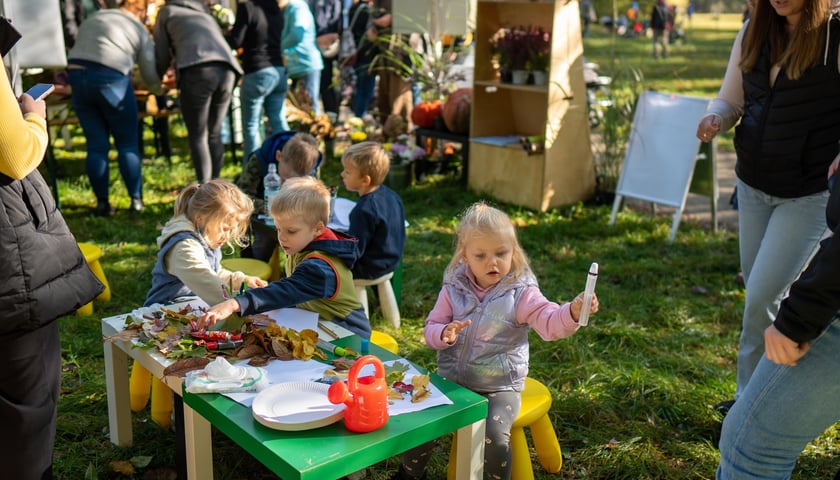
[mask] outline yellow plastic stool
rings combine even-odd
[[[99,261],[103,253],[101,249],[95,245],[88,243],[83,243],[79,242],[78,246],[84,256],[89,267],[94,274],[105,287],[103,291],[94,299],[98,301],[109,301],[111,298],[111,292],[109,284]],[[93,303],[91,302],[77,309],[77,315],[82,316],[89,316],[93,315]]]
[[[562,467],[562,452],[552,424],[548,416],[548,412],[552,402],[550,391],[540,382],[529,377],[525,380],[525,387],[522,393],[522,402],[520,411],[511,429],[512,471],[511,469],[511,480],[533,480],[534,476],[529,449],[523,427],[529,427],[534,444],[534,448],[540,465],[549,473],[558,473]],[[454,480],[455,466],[455,441],[454,438],[447,473],[447,479]]]
[[[373,330],[371,334],[370,342],[396,355],[398,354],[398,343],[393,337],[386,333],[377,330]]]
[[[260,260],[251,258],[229,258],[221,260],[221,265],[226,269],[232,271],[240,271],[251,276],[255,276],[264,280],[269,281],[271,277],[272,272],[269,264]]]
[[[380,305],[382,309],[383,315],[395,328],[399,328],[401,319],[399,309],[393,288],[390,280],[394,275],[393,271],[378,278],[370,280],[362,279],[354,279],[354,283],[357,295],[369,319],[370,318],[366,288],[368,286],[377,287],[379,295]]]
[[[130,377],[130,407],[132,411],[139,412],[145,409],[151,397],[150,415],[153,421],[166,430],[171,426],[171,419],[173,408],[173,394],[170,388],[135,360],[132,366]]]

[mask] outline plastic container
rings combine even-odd
[[[329,401],[334,404],[344,403],[346,407],[344,417],[345,426],[350,431],[364,433],[376,430],[384,426],[388,420],[388,387],[385,378],[384,366],[379,358],[372,355],[367,355],[360,358],[351,366],[346,383],[342,381],[333,383],[328,390]],[[362,377],[358,376],[362,368],[371,363],[375,369],[375,375]]]
[[[274,196],[279,192],[282,182],[281,178],[277,173],[277,163],[268,163],[268,172],[263,181],[264,191],[265,224],[274,226],[273,219],[270,214],[270,203]]]

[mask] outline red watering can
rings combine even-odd
[[[385,378],[385,371],[384,366],[378,358],[372,355],[367,355],[356,360],[350,369],[347,382],[339,381],[332,384],[328,391],[328,397],[331,403],[338,404],[343,402],[346,406],[344,418],[346,428],[351,431],[362,433],[373,431],[385,425],[388,419],[388,388]],[[366,364],[372,364],[375,368],[375,376],[358,377],[360,371]]]

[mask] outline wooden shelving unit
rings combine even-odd
[[[592,158],[583,71],[583,49],[577,1],[479,0],[477,4],[474,85],[470,135],[470,148],[468,184],[471,189],[489,194],[502,201],[542,211],[552,207],[570,204],[587,198],[594,192],[595,176]],[[489,40],[499,28],[538,25],[552,32],[552,49],[548,86],[501,84],[491,62],[491,46]],[[498,137],[545,136],[545,151],[538,154],[529,154],[518,144],[500,145]]]

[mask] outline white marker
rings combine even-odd
[[[583,302],[580,313],[578,322],[580,326],[587,326],[592,300],[598,275],[598,271],[599,267],[597,262],[593,262],[590,267],[587,277],[584,293]]]

